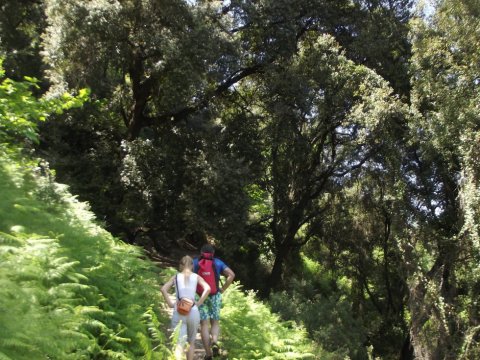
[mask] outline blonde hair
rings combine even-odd
[[[186,269],[193,271],[193,258],[187,255],[182,257],[179,263],[179,271],[182,272]],[[188,272],[184,274],[185,284],[188,284],[190,280],[190,275]]]
[[[181,272],[186,269],[194,270],[193,269],[193,261],[192,257],[186,255],[182,257],[179,263],[179,269]]]

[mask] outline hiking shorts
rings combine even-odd
[[[220,291],[214,295],[208,296],[204,303],[199,307],[200,315],[200,320],[206,320],[210,319],[215,320],[220,320],[220,313],[222,302],[222,297]]]

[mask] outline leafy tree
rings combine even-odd
[[[131,242],[135,240],[136,229],[152,238],[158,250],[169,249],[168,242],[182,238],[190,232],[207,231],[223,237],[233,238],[243,220],[246,197],[242,191],[245,182],[241,162],[227,146],[215,107],[206,110],[206,100],[217,97],[236,81],[245,76],[236,61],[237,48],[223,29],[225,20],[218,13],[219,9],[206,2],[190,6],[182,1],[152,2],[126,1],[119,3],[72,1],[68,3],[49,0],[47,8],[50,24],[46,44],[47,59],[55,65],[50,74],[58,89],[64,86],[75,87],[85,83],[92,86],[94,98],[109,98],[96,104],[87,116],[86,112],[76,114],[78,122],[68,118],[44,127],[42,149],[59,171],[60,178],[72,184],[108,222],[116,233],[125,233]]]
[[[372,72],[347,60],[330,37],[311,37],[302,43],[299,55],[288,64],[282,63],[265,75],[262,87],[264,94],[263,108],[265,120],[265,139],[268,173],[265,185],[271,195],[272,205],[270,225],[273,235],[275,259],[268,288],[275,288],[280,284],[284,261],[289,253],[298,249],[310,238],[309,223],[322,215],[329,205],[329,197],[340,189],[350,176],[382,148],[385,137],[394,121],[403,117],[401,105],[389,96],[391,91],[381,79]]]
[[[25,74],[38,79],[44,79],[42,72],[42,60],[40,55],[41,47],[41,35],[46,26],[46,18],[44,12],[44,2],[36,0],[5,0],[0,7],[0,56],[5,58],[4,63],[7,77],[20,82]],[[46,82],[42,81],[40,83],[43,88],[47,86]]]
[[[354,28],[350,25],[369,12],[367,8],[353,7],[350,2],[297,1],[223,2],[200,1],[188,4],[181,1],[124,1],[116,3],[97,1],[87,3],[80,1],[58,2],[46,1],[49,24],[45,38],[46,61],[52,65],[49,75],[56,88],[90,86],[95,97],[108,99],[100,115],[96,109],[87,121],[63,121],[63,130],[49,133],[67,135],[69,125],[82,133],[74,138],[85,139],[83,144],[71,148],[54,145],[78,140],[56,140],[45,130],[43,144],[47,154],[58,166],[60,179],[70,182],[112,226],[111,230],[126,232],[131,240],[135,228],[153,229],[161,239],[183,237],[182,232],[173,229],[210,229],[222,238],[242,237],[240,229],[229,235],[224,231],[218,232],[216,224],[223,222],[221,212],[233,215],[226,217],[229,227],[238,227],[246,217],[244,186],[257,172],[263,161],[253,150],[239,154],[234,147],[244,147],[246,138],[239,138],[227,144],[229,127],[238,128],[236,121],[227,120],[237,103],[235,89],[243,79],[256,77],[274,63],[286,61],[298,51],[300,39],[309,33],[331,32],[351,48],[348,53],[351,58],[362,59],[360,46],[352,46],[335,30]],[[192,204],[214,202],[224,204],[213,212],[214,218],[207,225],[191,216],[176,222],[180,214],[197,214]],[[192,194],[192,184],[201,184],[201,177],[212,169],[217,169],[215,177],[219,180],[206,190]],[[157,157],[176,165],[177,171],[165,173],[170,166],[141,165],[134,157],[149,154],[152,161]],[[394,27],[401,23],[397,5],[389,13]],[[219,139],[219,128],[225,136],[218,144],[208,146],[209,142]],[[77,166],[62,159],[83,159]],[[115,140],[110,146],[96,146],[109,143],[109,130]],[[203,165],[187,169],[187,164],[196,162]],[[237,200],[226,200],[233,189]],[[356,27],[349,39],[355,38],[361,27]],[[96,184],[105,184],[99,197]],[[100,127],[94,123],[94,118],[102,118]],[[181,199],[188,193],[195,197],[190,200]],[[224,194],[220,196],[208,195],[208,191]],[[172,209],[168,217],[162,209]],[[62,149],[61,154],[55,154],[56,148]],[[166,138],[177,138],[176,144]],[[204,159],[218,163],[206,164]],[[173,203],[178,205],[175,211],[171,208]],[[362,33],[371,31],[363,26]],[[114,159],[108,167],[108,158]],[[185,220],[192,225],[185,227]],[[219,151],[229,155],[218,155]]]
[[[356,62],[375,70],[381,76],[388,81],[396,93],[400,95],[403,99],[408,101],[410,96],[410,79],[408,71],[408,66],[411,55],[411,46],[408,38],[409,26],[409,21],[411,17],[411,10],[414,0],[396,0],[392,1],[376,0],[368,0],[366,1],[354,1],[355,6],[348,12],[342,16],[340,24],[335,24],[329,31],[346,50],[346,56]]]
[[[37,99],[32,93],[32,89],[38,88],[38,80],[26,76],[24,81],[18,82],[5,77],[5,71],[2,66],[2,62],[0,62],[0,114],[2,118],[0,125],[0,144],[3,148],[24,145],[29,142],[34,143],[38,142],[37,126],[40,121],[44,121],[52,112],[61,113],[65,110],[80,106],[85,102],[88,97],[89,92],[85,89],[80,90],[78,96],[73,96],[65,92],[61,97],[48,99],[44,98]]]
[[[478,184],[476,174],[478,170],[472,150],[478,140],[478,123],[476,105],[478,98],[478,53],[471,49],[471,44],[478,42],[478,35],[474,29],[478,29],[478,3],[467,1],[438,1],[436,11],[428,22],[417,20],[414,32],[414,58],[413,67],[415,108],[420,112],[411,132],[420,143],[415,164],[415,174],[411,182],[416,191],[412,197],[419,211],[422,224],[411,235],[415,245],[416,253],[411,253],[407,261],[412,259],[423,264],[418,271],[411,270],[410,307],[412,315],[412,334],[416,356],[420,358],[473,358],[478,356],[476,305],[473,300],[478,296],[478,280],[476,276],[478,265],[478,231],[472,217],[478,214],[478,201],[476,195]]]
[[[74,87],[89,85],[100,98],[109,97],[114,103],[125,124],[127,139],[132,140],[138,137],[142,128],[187,120],[187,116],[194,110],[203,109],[206,100],[226,90],[237,74],[238,66],[234,60],[236,52],[235,47],[216,23],[216,8],[208,4],[194,6],[178,0],[152,1],[123,1],[114,3],[103,1],[88,2],[80,1],[52,1],[47,1],[47,13],[50,25],[47,29],[45,45],[47,60],[52,66],[49,72],[51,80],[58,86]]]

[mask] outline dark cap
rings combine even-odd
[[[201,249],[201,253],[209,253],[214,254],[215,250],[213,246],[214,245],[208,244],[204,244]]]

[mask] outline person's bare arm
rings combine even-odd
[[[173,285],[173,284],[175,280],[175,276],[173,276],[169,281],[162,286],[161,291],[167,303],[170,308],[173,308],[175,304],[174,303],[168,293],[168,292]]]
[[[235,273],[228,267],[223,270],[222,274],[226,277],[226,281],[225,282],[220,290],[221,293],[224,293],[231,284],[233,281],[235,277]]]
[[[196,302],[197,306],[198,306],[202,305],[205,300],[208,296],[211,290],[211,289],[207,282],[200,276],[198,276],[198,281],[201,286],[202,286],[203,290],[202,294],[198,301]]]

